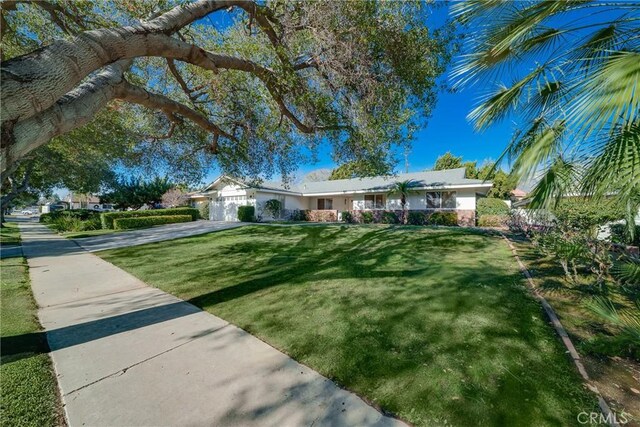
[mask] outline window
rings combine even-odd
[[[332,210],[332,199],[319,198],[317,201],[317,209],[320,210]]]
[[[383,209],[385,208],[385,204],[384,197],[382,194],[373,194],[369,195],[365,195],[365,209]]]
[[[448,191],[450,192],[445,191],[441,192],[426,192],[426,205],[427,209],[456,209],[456,192]]]

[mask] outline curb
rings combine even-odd
[[[599,406],[603,414],[611,427],[620,427],[616,420],[614,415],[610,408],[596,387],[590,383],[590,379],[578,353],[566,330],[561,323],[557,315],[551,306],[547,301],[539,292],[528,269],[521,260],[511,240],[502,232],[500,234],[509,247],[519,266],[520,270],[527,279],[527,283],[534,296],[542,305],[553,326],[569,353],[571,358],[583,379],[587,382],[587,387],[596,394]]]

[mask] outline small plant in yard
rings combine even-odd
[[[354,219],[352,213],[348,211],[343,211],[341,215],[342,221],[346,223],[353,223],[354,221]]]
[[[558,231],[553,231],[548,233],[539,234],[535,236],[534,242],[539,249],[543,254],[552,256],[556,258],[562,267],[568,281],[572,283],[578,283],[579,279],[578,266],[584,263],[587,259],[589,249],[583,237],[579,235],[568,236]]]
[[[594,340],[591,344],[596,346],[603,341],[604,347],[610,347],[609,351],[613,350],[616,353],[623,353],[640,361],[640,304],[636,301],[634,306],[630,308],[619,308],[609,299],[601,297],[597,297],[587,303],[586,306],[615,330],[613,337],[605,337]]]

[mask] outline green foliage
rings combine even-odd
[[[271,215],[272,218],[279,218],[282,211],[282,204],[279,200],[275,199],[270,199],[265,202],[264,207],[264,211]]]
[[[295,221],[308,221],[308,211],[306,210],[299,210],[297,209],[290,212],[290,220]]]
[[[342,221],[346,223],[353,223],[354,221],[354,219],[352,213],[348,211],[343,211],[341,214]]]
[[[622,219],[624,216],[624,211],[613,199],[605,200],[601,200],[587,199],[579,197],[564,198],[552,211],[559,223],[562,227],[593,232],[595,226],[601,225],[611,221]]]
[[[361,222],[366,224],[373,223],[374,221],[374,216],[373,212],[369,211],[363,211],[361,214]]]
[[[133,211],[111,212],[100,214],[102,228],[107,229],[114,229],[114,220],[122,218],[145,217],[151,216],[180,215],[190,215],[193,222],[199,218],[199,210],[195,208],[180,207],[182,208],[158,209]]]
[[[114,204],[117,209],[125,209],[130,208],[137,209],[145,205],[154,206],[161,203],[163,195],[174,186],[167,177],[162,178],[158,177],[148,181],[144,181],[139,177],[132,176],[120,178],[112,186],[110,191],[101,196],[101,201]]]
[[[632,238],[629,232],[629,228],[624,224],[613,224],[610,226],[611,236],[611,241],[615,243],[624,244],[628,244],[634,246],[640,246],[640,226],[635,226],[635,232]]]
[[[503,200],[509,200],[511,197],[511,193],[516,187],[518,181],[516,175],[510,175],[506,173],[502,170],[498,170],[497,172],[493,173],[493,177],[490,179],[493,185],[488,194],[488,197]]]
[[[160,216],[151,216],[131,217],[117,218],[113,220],[114,229],[119,230],[130,229],[134,229],[164,224],[178,223],[189,222],[193,220],[192,215],[164,215]]]
[[[396,213],[392,211],[384,211],[380,219],[380,222],[384,224],[398,224],[400,223],[400,219]]]
[[[483,227],[504,227],[508,223],[509,217],[508,215],[500,215],[489,214],[485,215],[479,216],[478,221],[478,226]]]
[[[417,211],[409,211],[408,214],[407,219],[407,223],[411,225],[425,225],[427,222],[427,214],[423,212]]]
[[[255,213],[255,207],[253,206],[239,206],[238,209],[238,220],[242,222],[253,222],[256,220]]]
[[[332,170],[329,176],[328,180],[350,179],[383,175],[387,175],[391,174],[393,167],[392,163],[388,162],[386,159],[372,158],[356,160],[345,163]]]
[[[430,214],[427,220],[428,224],[432,225],[449,226],[457,226],[458,222],[457,213],[455,212],[442,212],[438,211]]]
[[[459,168],[463,167],[462,156],[455,156],[449,151],[439,157],[438,157],[432,170],[443,170]]]
[[[506,216],[510,214],[510,210],[506,203],[500,199],[490,198],[482,198],[478,199],[476,208],[478,216],[481,217],[487,215],[495,215]]]
[[[616,329],[616,346],[624,349],[625,356],[630,356],[640,360],[640,304],[637,300],[634,307],[619,309],[612,301],[605,298],[595,298],[587,303],[587,307],[594,313],[610,325]]]
[[[569,194],[584,194],[602,200],[610,198],[625,211],[630,234],[634,231],[632,218],[640,205],[640,112],[638,108],[640,77],[640,54],[635,37],[640,31],[640,9],[631,4],[618,3],[614,6],[601,2],[551,2],[538,0],[531,2],[459,2],[453,7],[454,15],[474,29],[467,40],[466,52],[452,74],[459,79],[458,85],[487,85],[487,95],[469,115],[479,131],[508,118],[521,124],[500,159],[507,158],[513,162],[513,173],[520,178],[542,177],[532,193],[532,208],[550,207]]]
[[[95,216],[99,215],[97,212],[86,209],[76,209],[74,210],[63,210],[57,211],[41,214],[39,218],[39,222],[47,224],[60,218],[75,218],[81,220],[86,220]]]
[[[210,205],[209,201],[204,201],[206,202],[199,203],[198,207],[197,207],[199,211],[199,217],[206,220],[209,220],[210,216]]]
[[[636,286],[640,286],[640,259],[633,257],[620,257],[614,264],[611,270],[611,273],[615,279],[624,285]]]

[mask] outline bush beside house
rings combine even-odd
[[[242,222],[254,222],[256,218],[255,217],[255,207],[253,206],[239,206],[238,209],[238,220]]]
[[[510,208],[503,200],[494,198],[483,198],[478,200],[477,205],[477,219],[478,226],[485,227],[502,227],[506,225],[509,219],[510,212]]]

